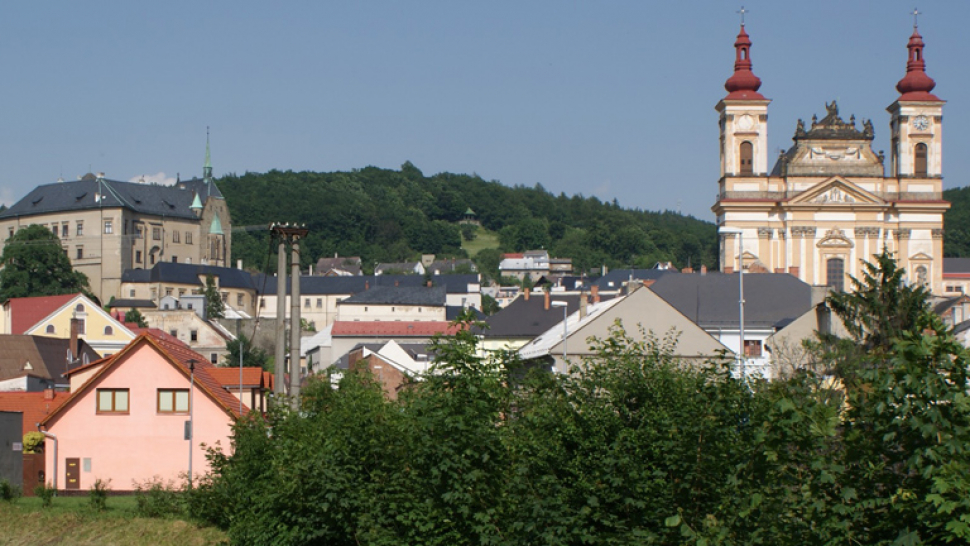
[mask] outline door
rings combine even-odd
[[[65,476],[66,484],[65,488],[68,490],[79,490],[80,488],[79,478],[80,470],[80,458],[67,458],[65,466]]]

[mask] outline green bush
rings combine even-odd
[[[180,515],[184,512],[184,492],[170,483],[166,484],[157,479],[143,484],[136,484],[135,488],[136,506],[136,511],[139,516],[146,517],[164,517]]]
[[[42,507],[47,508],[52,507],[52,501],[56,493],[56,488],[54,488],[52,484],[46,483],[39,483],[34,489],[35,496],[37,496],[41,501]]]
[[[106,481],[99,478],[94,483],[89,491],[89,505],[96,511],[101,512],[106,510],[106,502],[110,484],[110,480]]]
[[[5,479],[0,479],[0,500],[8,502],[14,502],[22,496],[22,492],[20,487],[12,484]]]

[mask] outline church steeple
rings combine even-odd
[[[205,161],[203,169],[203,178],[207,186],[207,190],[210,190],[209,186],[212,182],[212,170],[210,149],[209,138],[209,130],[207,126],[207,137],[206,146]]]
[[[736,57],[733,74],[725,83],[725,88],[729,93],[724,100],[762,100],[766,98],[757,92],[761,85],[761,80],[751,71],[752,63],[750,57],[751,41],[743,23],[734,45],[736,52]]]
[[[940,101],[940,99],[931,93],[937,83],[925,73],[925,61],[923,55],[924,43],[916,25],[914,24],[913,32],[907,45],[909,51],[907,65],[907,74],[897,83],[896,88],[901,94],[898,100],[905,101]]]

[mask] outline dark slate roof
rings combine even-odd
[[[970,329],[970,320],[966,320],[958,324],[954,328],[953,333],[958,334],[967,330]]]
[[[386,304],[436,306],[440,307],[446,304],[446,292],[444,287],[432,287],[378,286],[357,293],[342,301],[341,304]]]
[[[599,287],[600,291],[610,291],[622,288],[629,280],[631,276],[636,280],[656,280],[666,275],[671,274],[680,273],[675,269],[660,269],[652,268],[650,269],[617,269],[609,272],[592,283]]]
[[[130,269],[123,272],[122,277],[122,282],[138,283],[155,282],[204,286],[204,276],[211,275],[219,277],[219,286],[223,287],[253,290],[257,288],[252,274],[243,270],[209,265],[164,262],[158,262],[150,270],[138,269]]]
[[[96,209],[103,207],[121,207],[143,214],[196,219],[196,215],[190,208],[196,191],[203,203],[209,196],[223,198],[215,183],[208,184],[202,179],[185,180],[173,185],[163,185],[127,182],[103,179],[99,180],[93,175],[86,175],[84,179],[43,185],[36,187],[22,199],[0,214],[0,218],[27,216],[56,212]]]
[[[943,271],[944,275],[951,274],[970,273],[970,258],[943,257]]]
[[[466,308],[461,306],[446,306],[446,320],[451,322],[457,319]],[[474,320],[483,321],[487,318],[486,315],[479,310],[472,307],[467,308],[467,309],[471,310],[474,315]]]
[[[107,307],[112,308],[150,308],[154,309],[158,307],[152,300],[132,299],[116,299],[109,303]]]
[[[62,384],[67,383],[62,377],[68,368],[67,355],[70,345],[69,339],[24,335],[0,335],[0,379],[19,377],[26,373]],[[82,361],[93,362],[101,358],[83,339],[78,339],[78,346]],[[25,362],[30,362],[33,370],[24,370]]]
[[[333,277],[317,276],[301,276],[300,289],[302,295],[351,294],[362,292],[366,289],[385,286],[417,287],[426,285],[425,277],[418,275],[369,275],[367,276]],[[468,293],[468,284],[479,284],[480,280],[478,274],[462,274],[458,275],[440,275],[432,278],[432,285],[445,287],[447,293],[459,294]],[[252,278],[258,293],[271,295],[276,294],[277,286],[277,276],[256,274]],[[287,278],[287,294],[290,290],[290,279]]]
[[[721,326],[737,328],[739,320],[739,283],[738,274],[709,273],[705,275],[695,274],[664,275],[655,281],[649,288],[683,314],[704,329]],[[811,286],[788,274],[761,274],[745,273],[744,278],[745,324],[754,327],[775,327],[789,320],[799,317],[811,308]]]
[[[550,305],[549,310],[545,309],[544,294],[533,294],[527,301],[524,296],[518,297],[500,311],[486,319],[487,328],[473,328],[473,332],[484,337],[513,338],[534,338],[563,321],[563,308]],[[565,301],[567,305],[567,314],[571,314],[579,309],[580,295],[558,295],[552,294],[549,301]]]

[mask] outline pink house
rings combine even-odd
[[[110,490],[126,491],[155,478],[181,483],[189,469],[190,443],[186,438],[187,421],[190,417],[190,399],[194,405],[192,416],[195,431],[191,452],[193,476],[198,476],[208,470],[204,446],[219,444],[225,449],[230,449],[231,424],[240,416],[240,401],[214,378],[208,360],[178,341],[149,331],[140,335],[116,355],[72,371],[70,397],[39,424],[57,441],[47,440],[46,465],[49,479],[56,480],[57,489],[87,490],[99,479],[110,482]],[[194,364],[194,389],[190,389],[190,364]]]

